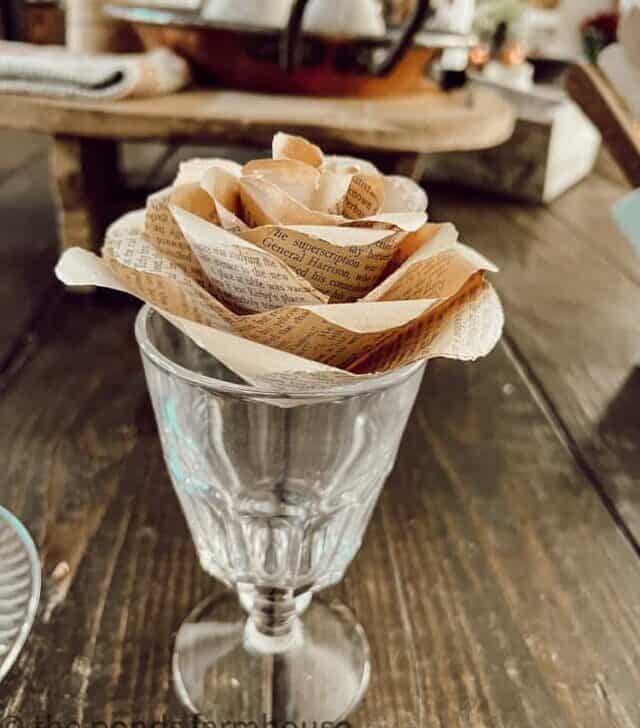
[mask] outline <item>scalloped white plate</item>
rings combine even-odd
[[[18,520],[4,508],[0,507],[0,683],[4,679],[15,662],[32,628],[38,607],[41,589],[41,566],[36,548],[28,532]]]

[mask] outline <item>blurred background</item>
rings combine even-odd
[[[171,183],[181,160],[193,156],[222,155],[244,160],[265,149],[278,128],[305,134],[332,151],[366,156],[387,172],[406,173],[425,184],[435,213],[441,200],[454,199],[468,206],[481,197],[500,216],[517,203],[533,219],[595,173],[617,186],[600,200],[599,214],[608,235],[617,234],[611,211],[640,183],[640,158],[637,129],[640,62],[632,52],[640,11],[633,0],[431,0],[310,0],[306,3],[283,0],[5,0],[0,7],[0,148],[5,182],[0,201],[7,239],[0,253],[9,268],[19,271],[3,295],[18,298],[34,278],[51,281],[51,266],[60,249],[74,245],[98,249],[105,226],[125,209],[141,205],[147,193]],[[627,245],[640,237],[629,214],[619,221]],[[20,240],[26,234],[41,263],[36,268]],[[590,205],[591,194],[585,187],[573,209]]]
[[[491,138],[484,139],[475,116],[453,141],[428,146],[434,154],[422,161],[430,177],[484,189],[488,183],[497,194],[548,203],[591,171],[600,147],[600,136],[564,92],[565,73],[571,64],[582,62],[597,64],[602,49],[616,42],[618,17],[633,8],[634,0],[433,0],[417,14],[415,0],[359,0],[349,3],[332,0],[309,0],[302,23],[302,38],[286,37],[294,0],[229,2],[220,0],[4,0],[0,22],[0,32],[5,40],[23,42],[21,59],[53,45],[99,58],[106,53],[138,53],[159,47],[169,49],[188,61],[190,76],[154,89],[116,89],[112,68],[108,77],[87,64],[87,79],[69,75],[65,59],[40,54],[32,64],[15,63],[16,48],[5,44],[0,61],[0,90],[38,96],[97,98],[114,99],[123,96],[157,95],[189,86],[192,78],[198,87],[238,89],[301,96],[392,98],[416,91],[448,92],[481,86],[497,93],[510,104],[516,121],[514,134],[500,146]],[[387,54],[410,25],[401,53],[394,59]],[[499,113],[488,108],[481,112],[488,128]],[[493,155],[472,153],[490,146],[496,148]],[[589,99],[579,99],[579,104],[590,116]],[[290,58],[282,58],[288,41]],[[433,105],[444,101],[434,93]],[[47,69],[45,84],[40,76]]]

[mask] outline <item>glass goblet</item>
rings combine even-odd
[[[426,367],[422,362],[397,371],[315,391],[271,392],[247,385],[148,306],[138,316],[136,329],[167,468],[191,531],[202,568],[231,590],[198,606],[181,627],[176,638],[173,670],[177,692],[188,708],[217,725],[239,723],[250,728],[331,724],[344,720],[356,706],[366,690],[370,669],[369,647],[363,630],[346,607],[312,598],[315,593],[339,582],[356,554],[383,485],[394,464],[400,442]]]

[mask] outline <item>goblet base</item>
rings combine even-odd
[[[314,599],[301,616],[295,618],[287,635],[275,639],[258,635],[234,593],[208,599],[198,606],[181,627],[177,635],[173,659],[174,682],[178,695],[190,711],[201,716],[205,728],[207,721],[216,726],[233,724],[259,728],[292,728],[316,724],[320,728],[343,721],[358,705],[368,686],[370,670],[369,647],[364,631],[347,608],[336,602],[329,604]]]

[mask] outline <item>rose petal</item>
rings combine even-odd
[[[428,198],[426,193],[422,187],[409,178],[401,176],[386,176],[384,179],[384,201],[382,207],[381,212],[385,213],[408,212],[423,212],[427,210],[428,204]]]
[[[321,167],[324,160],[324,155],[321,149],[317,146],[311,143],[302,137],[291,135],[280,132],[275,135],[273,139],[273,160],[287,159],[299,161],[314,167]]]

